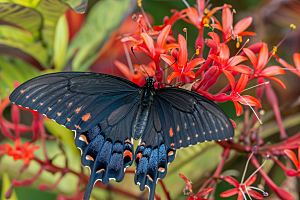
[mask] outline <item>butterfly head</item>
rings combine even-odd
[[[152,77],[148,77],[144,80],[149,84],[153,84],[157,81]]]

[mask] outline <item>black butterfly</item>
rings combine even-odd
[[[105,186],[111,178],[119,182],[124,178],[126,167],[130,166],[135,158],[136,170],[134,181],[140,185],[140,190],[144,190],[146,185],[150,190],[149,200],[153,200],[157,180],[165,177],[168,165],[175,159],[176,149],[190,146],[201,142],[226,140],[232,138],[234,134],[233,126],[224,111],[211,101],[193,92],[173,87],[156,89],[154,87],[155,78],[150,77],[146,78],[146,84],[142,87],[120,77],[98,73],[76,72],[66,72],[62,73],[56,73],[39,76],[24,83],[14,90],[9,99],[17,105],[35,110],[69,129],[74,130],[76,134],[75,145],[82,150],[81,161],[83,165],[89,167],[91,174],[83,200],[88,200],[95,182],[100,179]],[[133,149],[133,139],[140,141],[135,153]]]

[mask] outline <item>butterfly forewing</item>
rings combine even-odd
[[[163,88],[155,91],[154,104],[158,110],[159,116],[162,126],[166,143],[169,147],[178,149],[206,141],[218,141],[232,138],[234,133],[232,125],[226,114],[215,104],[209,100],[195,93],[185,90],[177,88]]]

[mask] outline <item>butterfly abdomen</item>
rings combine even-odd
[[[142,135],[146,128],[148,121],[151,105],[153,102],[153,100],[154,90],[150,88],[146,88],[146,87],[142,89],[142,97],[140,101],[140,107],[137,112],[137,114],[135,118],[134,127],[133,126],[134,139],[139,139],[141,135]]]

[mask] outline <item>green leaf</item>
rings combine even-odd
[[[5,198],[5,196],[6,192],[10,189],[11,183],[11,181],[10,180],[7,172],[4,172],[2,178],[2,194],[1,196],[2,200],[18,200],[17,196],[14,190],[15,189],[13,189],[11,197],[9,199]]]
[[[10,47],[16,48],[22,50],[22,51],[36,59],[42,66],[47,66],[48,60],[48,54],[46,50],[43,46],[42,42],[28,43],[23,43],[16,41],[11,40],[3,38],[0,38],[0,44]],[[12,51],[14,51],[13,49]],[[12,54],[14,54],[13,52]]]
[[[0,22],[2,21],[7,23],[24,29],[30,32],[35,38],[37,41],[39,38],[39,31],[42,25],[42,16],[35,10],[31,8],[25,7],[24,6],[12,3],[0,3]]]
[[[33,67],[27,63],[20,59],[14,58],[10,58],[6,56],[1,56],[0,54],[0,72],[1,76],[0,83],[1,92],[0,96],[2,100],[4,98],[7,96],[13,91],[14,87],[14,81],[18,81],[20,85],[22,83],[30,79],[39,75],[39,72]]]
[[[84,13],[86,11],[88,4],[88,0],[64,0],[70,7],[72,10],[78,13]]]
[[[131,0],[115,1],[101,1],[96,3],[90,11],[87,18],[85,23],[72,41],[72,42],[68,49],[66,60],[67,62],[77,52],[72,62],[73,70],[78,71],[82,71],[87,69],[95,60],[100,54],[99,52],[102,47],[104,43],[109,37],[112,31],[116,29],[122,21],[130,12],[134,7],[130,5]]]
[[[55,33],[54,44],[54,54],[53,56],[55,69],[60,70],[62,70],[64,58],[67,50],[69,33],[68,31],[68,27],[67,20],[65,16],[66,15],[62,15],[58,21]]]
[[[23,29],[18,28],[13,26],[5,25],[0,25],[0,38],[4,38],[10,40],[18,42],[27,43],[34,43],[34,39],[31,33]]]

